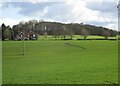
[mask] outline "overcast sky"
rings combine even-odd
[[[1,10],[2,14],[0,14],[0,24],[4,23],[11,26],[15,24],[18,24],[21,20],[27,21],[31,19],[42,20],[50,21],[54,21],[66,23],[83,23],[90,24],[98,26],[103,26],[108,28],[117,30],[118,28],[118,16],[117,7],[116,9],[117,4],[115,0],[68,0],[64,1],[60,0],[61,1],[57,0],[23,0],[25,1],[21,0],[19,2],[14,0],[4,0],[4,2],[1,2],[0,5],[0,12]]]

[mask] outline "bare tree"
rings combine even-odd
[[[63,30],[62,34],[64,39],[66,38],[67,33],[67,29],[65,25],[63,25],[62,32]]]
[[[81,28],[81,34],[84,38],[85,40],[89,34],[88,30],[87,30],[83,28],[82,30]]]
[[[104,30],[103,29],[102,34],[105,38],[106,39],[108,39],[109,35],[110,37],[110,32],[106,30]]]
[[[7,26],[7,28],[3,33],[3,34],[5,38],[5,39],[12,40],[12,31],[10,26]]]
[[[46,40],[47,38],[47,32],[44,32],[44,36]]]
[[[68,36],[69,34],[72,40],[73,38],[74,32],[72,28],[70,27],[67,28],[68,34]]]
[[[47,28],[45,25],[44,31],[45,29],[44,36],[46,40],[47,38],[47,30],[46,32]]]

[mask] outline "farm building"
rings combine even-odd
[[[26,33],[20,32],[14,37],[14,40],[24,40],[22,39],[27,40],[37,40],[38,36],[35,32],[31,31],[27,32],[24,32]]]

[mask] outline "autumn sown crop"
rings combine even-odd
[[[49,41],[47,40],[42,41],[38,40],[40,41],[25,41],[25,55],[22,54],[23,49],[22,45],[23,47],[22,41],[3,41],[3,67],[3,71],[2,75],[3,81],[2,79],[3,84],[114,84],[118,83],[118,51],[117,46],[118,48],[118,42],[114,40],[115,41],[105,40],[87,40],[83,41],[77,40],[71,40],[67,41],[59,40],[54,41],[54,40]]]

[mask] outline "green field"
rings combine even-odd
[[[89,35],[89,37],[88,35],[86,39],[105,39],[105,37],[101,36],[97,36]],[[84,36],[78,35],[73,35],[73,40],[80,39],[84,39]],[[54,40],[55,39],[53,35],[48,35],[47,38],[47,40]],[[45,36],[44,35],[40,35],[38,39],[39,40],[45,40]],[[117,39],[119,37],[115,36],[117,37],[108,37],[108,39]],[[71,38],[68,34],[66,37],[66,39],[70,39]],[[60,38],[61,40],[61,37]]]
[[[22,55],[22,41],[4,41],[3,44],[3,84],[54,84],[99,84],[114,83],[118,83],[118,42],[116,41],[107,41],[109,40],[101,41],[92,41],[88,40],[84,41],[77,41],[73,40],[69,41],[49,41],[42,41],[38,40],[40,41],[26,41],[25,44],[25,55]]]
[[[2,85],[2,42],[0,40],[0,85]]]

